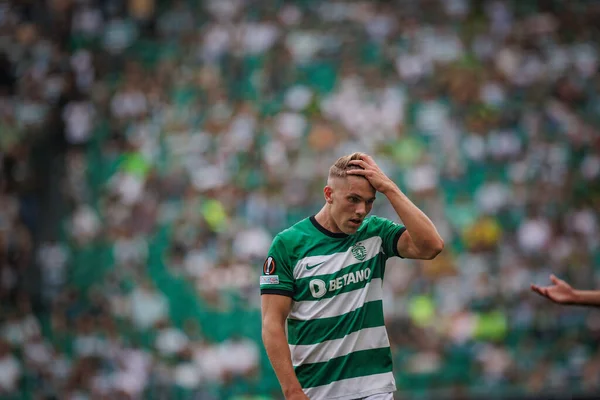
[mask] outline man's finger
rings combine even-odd
[[[376,165],[372,157],[367,154],[363,153],[361,157],[361,159],[368,163],[370,165]]]
[[[367,171],[363,169],[351,169],[353,170],[348,170],[347,169],[346,174],[355,175],[359,175],[366,176],[366,175],[368,171]]]
[[[546,288],[543,288],[536,285],[531,285],[531,289],[535,292],[544,297],[550,298],[549,297]]]
[[[350,165],[354,165],[359,166],[363,168],[365,168],[369,165],[364,161],[360,160],[353,160],[349,162]]]

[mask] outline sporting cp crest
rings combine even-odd
[[[351,251],[353,255],[357,260],[362,261],[365,259],[367,254],[365,246],[361,243],[357,243],[352,247]]]

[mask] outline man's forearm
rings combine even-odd
[[[581,305],[594,306],[600,306],[600,291],[596,290],[576,290],[575,292],[576,296],[576,300],[575,304]]]
[[[303,391],[297,378],[292,364],[290,351],[285,333],[285,327],[273,324],[263,326],[263,330],[262,337],[266,351],[272,366],[280,383],[284,396],[288,397],[291,394]]]
[[[383,193],[388,199],[409,233],[416,246],[423,251],[435,251],[443,245],[443,241],[433,223],[396,185],[394,185]]]

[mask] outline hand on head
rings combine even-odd
[[[363,168],[361,169],[352,169],[347,171],[347,175],[352,175],[363,176],[368,180],[375,190],[379,192],[384,193],[388,190],[393,188],[395,185],[392,180],[388,177],[384,173],[370,156],[363,153],[360,160],[353,160],[349,162],[350,165],[354,165]]]

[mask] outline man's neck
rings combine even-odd
[[[323,207],[315,216],[316,221],[324,228],[329,231],[333,233],[342,233],[342,232],[331,217],[328,206],[324,205]]]

